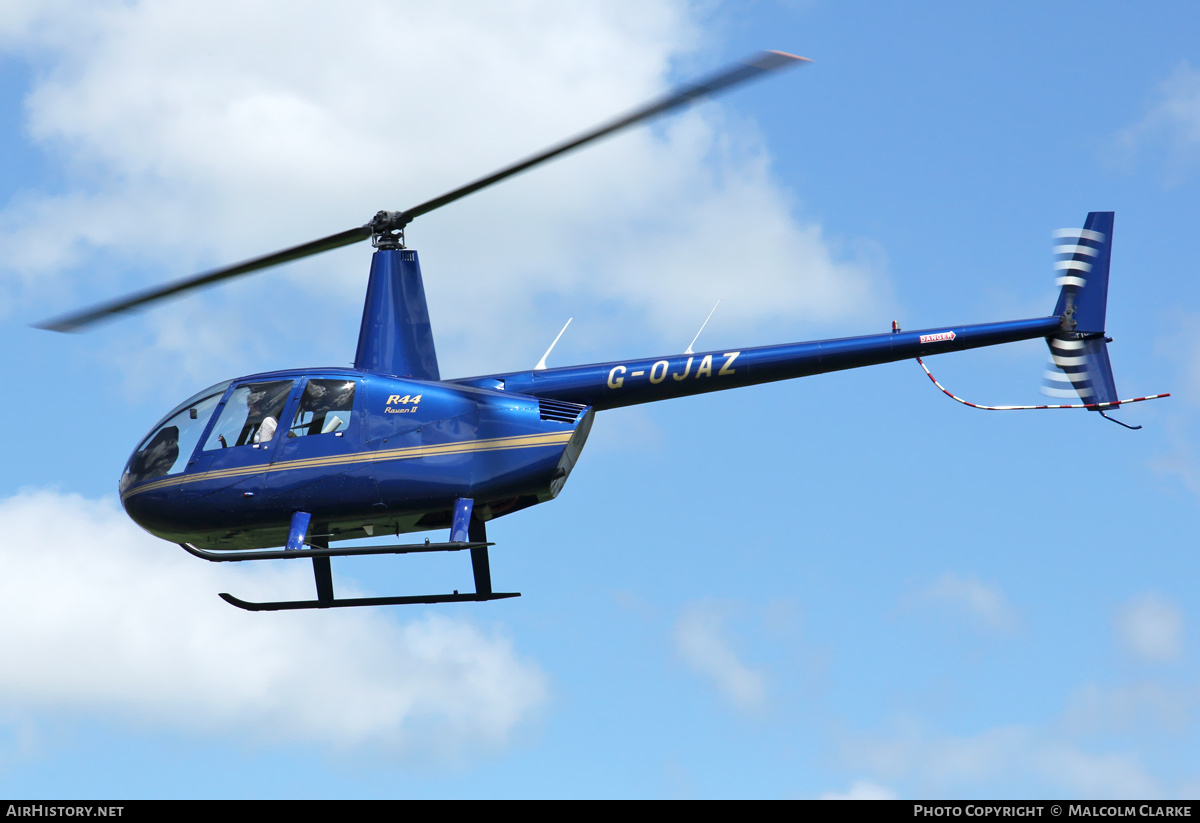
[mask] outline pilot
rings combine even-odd
[[[177,426],[165,426],[155,435],[137,455],[131,471],[137,481],[146,480],[167,475],[179,457],[179,430]]]

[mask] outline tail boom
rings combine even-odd
[[[603,410],[889,362],[1051,336],[1061,331],[1060,317],[1049,317],[995,323],[948,327],[734,350],[717,351],[494,375],[453,381],[464,384],[492,387],[503,385],[504,390],[591,406]]]

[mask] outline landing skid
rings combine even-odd
[[[368,598],[340,599],[302,601],[250,602],[242,600],[228,593],[220,593],[220,597],[232,605],[250,611],[266,611],[312,609],[347,607],[422,604],[432,604],[452,602],[478,602],[519,597],[521,593],[502,593],[480,594],[475,593]]]
[[[260,602],[245,601],[228,593],[218,595],[229,604],[248,611],[267,611],[464,602],[481,602],[518,597],[521,593],[496,593],[492,591],[488,548],[494,544],[487,541],[485,523],[472,515],[473,500],[460,498],[455,503],[450,542],[379,546],[329,547],[327,540],[313,539],[305,544],[311,517],[307,512],[296,512],[293,516],[286,548],[229,552],[205,550],[190,544],[180,544],[189,554],[213,562],[225,562],[308,558],[312,561],[317,592],[317,600]],[[330,557],[411,553],[470,550],[476,592],[406,596],[338,599],[334,597]]]

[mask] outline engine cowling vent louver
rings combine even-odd
[[[573,423],[586,406],[557,400],[539,398],[540,419],[565,423]]]

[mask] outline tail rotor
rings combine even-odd
[[[1061,330],[1047,338],[1051,358],[1044,374],[1042,393],[1054,398],[1081,401],[1042,405],[1016,405],[996,406],[971,403],[951,393],[935,379],[919,357],[918,362],[937,387],[956,401],[978,409],[991,410],[1086,409],[1099,412],[1106,419],[1131,429],[1138,429],[1108,416],[1106,412],[1124,404],[1171,396],[1167,393],[1126,399],[1118,398],[1107,348],[1112,339],[1105,334],[1105,322],[1114,212],[1090,212],[1083,228],[1055,231],[1056,282],[1061,291],[1053,314],[1060,319]]]

